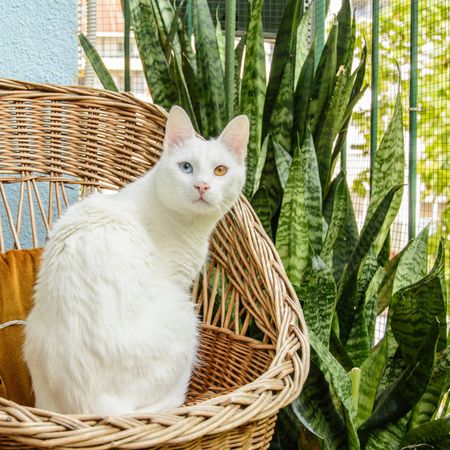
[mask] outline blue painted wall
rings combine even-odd
[[[76,83],[77,68],[77,0],[0,0],[0,77],[36,82],[66,85],[72,85]],[[22,218],[23,224],[20,238],[24,247],[32,247],[28,215],[27,211]],[[7,227],[6,214],[4,205],[0,201],[0,219],[3,225],[6,248],[13,248],[12,237]],[[7,185],[7,195],[9,199],[19,198],[19,188],[17,184]],[[45,237],[45,230],[42,223],[38,224],[38,232],[41,237]],[[16,218],[17,210],[17,204],[12,200],[12,214]],[[39,211],[36,203],[34,210]],[[77,197],[75,191],[72,196]]]
[[[77,0],[0,0],[0,77],[12,78],[36,82],[46,82],[58,84],[75,84],[77,71]]]

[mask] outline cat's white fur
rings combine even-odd
[[[31,373],[37,407],[63,413],[95,413],[111,415],[139,411],[158,412],[183,404],[195,361],[198,344],[198,322],[190,296],[191,284],[206,260],[209,237],[217,222],[237,200],[245,179],[244,161],[249,131],[248,119],[244,116],[233,118],[218,139],[207,141],[197,138],[186,114],[180,107],[173,107],[168,117],[163,155],[154,169],[115,195],[95,194],[70,207],[53,228],[44,250],[35,290],[34,305],[27,322],[24,354]],[[203,200],[194,185],[200,182],[211,185]],[[178,165],[188,161],[193,167],[193,173],[183,173]],[[222,164],[229,169],[224,176],[215,176],[214,169]]]

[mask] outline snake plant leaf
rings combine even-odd
[[[167,34],[167,37],[164,43],[164,52],[166,60],[169,61],[172,48],[174,51],[176,57],[180,58],[181,54],[181,45],[179,41],[178,31],[181,29],[180,16],[184,4],[184,0],[181,0],[177,6],[175,10],[170,28]]]
[[[308,35],[309,37],[312,9],[314,8],[308,7],[301,19],[297,29],[296,43],[295,60],[294,81],[294,85],[297,86],[298,80],[305,61],[308,55],[310,48],[308,44]]]
[[[291,140],[293,121],[293,95],[292,95],[294,88],[294,68],[292,58],[288,58],[284,70],[275,103],[274,103],[269,125],[269,131],[275,141],[288,151],[291,151]]]
[[[347,441],[347,447],[344,448],[359,450],[359,440],[356,431],[356,413],[353,404],[351,381],[343,367],[339,363],[312,330],[310,336],[311,347],[314,351],[312,354],[312,360],[317,366],[323,374],[328,383],[335,392],[341,404],[344,415],[344,420],[346,428]]]
[[[308,222],[306,215],[306,201],[304,163],[301,150],[297,148],[294,154],[288,178],[284,192],[276,236],[276,246],[289,278],[294,285],[300,286],[301,282],[301,276],[309,263],[310,253]]]
[[[301,285],[297,291],[298,298],[303,301],[303,311],[308,328],[313,331],[326,347],[329,349],[331,329],[336,301],[336,287],[334,279],[330,270],[318,255],[313,254],[311,258],[311,263],[306,272]]]
[[[138,0],[130,0],[130,7],[134,28],[135,37],[137,42],[147,84],[154,102],[167,109],[178,101],[176,89],[175,85],[172,80],[171,75],[163,51],[161,47],[157,30],[157,25],[153,11],[148,5],[142,3]]]
[[[363,46],[360,63],[352,76],[355,79],[351,95],[345,111],[342,117],[342,125],[338,137],[334,146],[332,157],[332,172],[334,169],[334,165],[337,157],[340,153],[345,143],[352,113],[356,105],[364,95],[368,87],[367,85],[363,86],[367,56],[367,46]]]
[[[270,208],[270,202],[268,196],[267,191],[263,185],[256,191],[251,200],[251,204],[268,236],[272,239],[271,222],[272,212]]]
[[[268,142],[264,166],[262,172],[260,184],[263,184],[267,190],[271,206],[271,210],[275,213],[279,210],[283,195],[283,191],[278,173],[280,172],[281,166],[277,166],[275,151],[275,144],[269,133],[264,139],[268,139]],[[258,157],[258,165],[261,158]]]
[[[317,447],[317,443],[319,438],[315,435],[307,431],[302,425],[302,423],[292,409],[291,405],[289,405],[279,411],[277,419],[275,433],[270,448],[272,450],[295,449],[300,448],[302,436],[308,433],[308,443],[312,445],[311,449],[318,450],[323,450],[323,443]],[[311,440],[314,440],[314,444],[312,444]]]
[[[370,432],[375,429],[382,427],[401,418],[416,404],[423,394],[430,380],[432,372],[436,347],[439,336],[439,323],[436,319],[431,325],[427,333],[423,338],[418,348],[399,378],[380,394],[376,402],[373,412],[366,422],[360,427],[358,432],[362,442],[365,442]]]
[[[104,88],[107,90],[118,92],[119,90],[112,77],[95,48],[84,34],[80,32],[79,36],[79,40],[81,45],[82,46],[87,58],[92,66]]]
[[[391,301],[393,290],[393,286],[395,278],[397,268],[401,258],[408,247],[413,241],[410,241],[405,248],[404,248],[387,263],[384,268],[384,277],[377,294],[377,314],[381,314],[389,305]]]
[[[222,66],[223,73],[225,73],[225,36],[223,32],[219,18],[219,4],[216,9],[216,23],[215,30],[216,38],[218,46],[220,59]]]
[[[349,259],[348,266],[349,274],[353,274],[357,271],[361,261],[377,238],[378,238],[386,217],[390,210],[391,205],[397,193],[404,186],[400,185],[395,185],[388,190],[384,195],[382,199],[378,204],[376,209],[369,220],[365,224],[361,232],[361,236],[355,249]]]
[[[343,232],[338,236],[333,249],[333,274],[336,281],[341,280],[344,268],[352,253],[356,247],[359,239],[359,234],[352,203],[350,200],[348,203],[347,213],[344,224]],[[347,197],[350,198],[350,192],[345,177],[343,178]]]
[[[330,386],[322,373],[312,361],[308,378],[304,386],[300,395],[289,407],[304,427],[316,435],[319,440],[323,442],[323,448],[327,450],[339,450],[347,447],[346,425],[339,408],[335,405]]]
[[[150,3],[154,12],[156,22],[158,26],[158,29],[162,46],[165,50],[168,45],[173,49],[175,55],[180,56],[181,54],[181,46],[179,34],[176,32],[178,28],[176,24],[180,25],[179,17],[183,9],[184,0],[179,2],[175,7],[170,0],[139,0],[144,4],[148,4]]]
[[[322,249],[321,248],[320,256],[329,267],[332,267],[333,249],[337,240],[344,228],[348,208],[349,200],[348,193],[344,179],[344,175],[341,171],[337,178],[338,182],[334,191],[334,196],[332,206],[332,212],[329,225]]]
[[[352,58],[353,58],[354,43],[356,31],[352,23],[352,12],[350,2],[349,0],[343,0],[342,5],[337,15],[338,26],[337,49],[337,58],[336,65],[338,69],[341,66],[351,69]],[[350,62],[350,68],[348,66]]]
[[[385,366],[387,355],[387,339],[385,336],[372,350],[367,359],[361,364],[361,372],[356,423],[357,428],[370,417],[375,401],[376,395],[381,377]]]
[[[292,157],[286,149],[279,143],[274,139],[272,139],[276,167],[278,175],[280,182],[280,188],[284,191],[287,181],[289,174],[290,167],[292,162]]]
[[[201,134],[203,133],[204,125],[208,119],[205,119],[206,111],[206,106],[204,102],[204,99],[201,94],[200,81],[197,75],[195,56],[189,44],[185,45],[186,40],[182,40],[183,50],[181,57],[181,65],[189,96],[194,112],[194,116],[190,116],[193,124],[197,124],[196,130]]]
[[[334,207],[334,202],[336,194],[337,188],[338,186],[345,177],[344,172],[339,172],[337,176],[331,181],[329,185],[326,193],[324,193],[323,208],[323,217],[326,222],[330,224],[332,216],[332,212]]]
[[[267,152],[269,144],[270,137],[268,134],[265,138],[261,146],[261,150],[260,150],[258,163],[255,172],[254,178],[255,184],[253,193],[256,193],[260,187],[262,187],[263,183],[261,181],[263,170],[266,163]]]
[[[241,91],[241,113],[246,114],[250,122],[250,135],[246,162],[247,168],[247,177],[244,192],[247,197],[252,195],[254,184],[254,176],[261,144],[262,122],[265,95],[266,91],[264,38],[262,24],[262,17],[261,13],[263,4],[263,0],[255,0],[252,5],[246,36],[246,50]],[[265,183],[270,197],[271,191]]]
[[[414,407],[412,417],[410,423],[410,429],[426,422],[432,418],[434,419],[445,416],[450,414],[450,410],[449,405],[450,401],[449,397],[450,385],[450,347],[446,347],[443,351],[437,353],[436,358],[436,362],[431,381],[426,391],[420,400],[418,404]]]
[[[343,117],[346,107],[349,102],[357,72],[351,75],[346,70],[342,65],[337,74],[333,92],[327,107],[322,116],[321,126],[317,128],[314,140],[316,147],[322,190],[326,190],[331,174],[331,168],[333,148],[333,144],[337,136],[343,125]]]
[[[298,25],[302,15],[303,4],[303,0],[288,0],[282,17],[280,22],[274,47],[264,106],[263,121],[263,137],[267,134],[271,128],[272,116],[273,118],[275,105],[279,96],[278,92],[281,88],[286,66],[289,60],[292,60],[296,44],[295,42]],[[292,74],[294,74],[294,66],[291,61],[292,69]],[[292,80],[294,79],[294,75],[292,75]]]
[[[366,223],[370,221],[378,206],[391,187],[404,183],[404,145],[401,97],[399,87],[393,116],[382,139],[379,147],[376,153],[373,168],[372,186],[371,197],[366,218]],[[376,239],[375,246],[376,251],[379,252],[383,244],[390,227],[400,207],[402,195],[402,190],[399,190],[393,199],[391,207],[386,216],[382,229]]]
[[[319,173],[318,163],[313,138],[308,128],[305,137],[300,149],[305,183],[305,204],[306,216],[309,232],[309,239],[312,247],[315,253],[318,255],[322,247],[322,196]]]
[[[199,130],[199,127],[190,93],[183,71],[181,61],[179,57],[174,57],[176,58],[172,58],[169,66],[174,73],[173,78],[176,82],[177,89],[178,93],[178,97],[181,105],[188,114],[195,129]]]
[[[375,430],[371,432],[365,445],[365,450],[377,450],[396,449],[400,450],[401,446],[400,446],[402,438],[406,432],[410,414],[409,413],[404,416],[386,425],[384,428]]]
[[[430,421],[425,423],[420,426],[413,428],[406,434],[404,436],[401,443],[402,448],[416,448],[425,447],[441,450],[447,450],[450,446],[450,415],[439,419]]]
[[[195,43],[197,62],[197,70],[201,73],[200,78],[205,101],[208,109],[208,122],[207,127],[202,130],[206,137],[211,137],[218,136],[222,130],[226,122],[226,104],[224,86],[224,75],[220,58],[219,48],[215,33],[212,17],[206,0],[193,0],[193,16]]]
[[[321,122],[323,114],[328,107],[328,103],[334,88],[337,70],[336,66],[338,26],[335,21],[332,27],[321,55],[315,75],[311,96],[308,106],[308,119],[311,131],[314,137]]]
[[[302,67],[296,87],[294,95],[294,106],[293,139],[299,136],[298,140],[302,142],[305,135],[307,124],[307,120],[308,104],[313,86],[314,76],[314,56],[315,58],[314,46],[312,46]]]
[[[392,200],[400,186],[396,186],[389,191],[381,202],[372,218],[362,230],[360,238],[345,267],[339,287],[337,307],[336,309],[338,314],[340,327],[340,338],[344,345],[349,337],[355,314],[353,301],[355,294],[357,282],[357,274],[362,260],[368,253],[380,231],[384,222],[386,215],[389,210]]]
[[[372,345],[369,336],[369,331],[367,327],[367,323],[365,303],[365,294],[373,278],[379,267],[377,259],[373,252],[369,252],[366,257],[362,260],[358,273],[355,293],[352,299],[348,301],[352,306],[351,314],[345,315],[346,319],[346,324],[350,329],[349,337],[345,343],[345,348],[347,353],[354,363],[354,366],[358,367],[366,360],[369,355],[369,351]],[[341,318],[344,317],[341,310]]]
[[[345,121],[349,119],[355,106],[357,104],[367,88],[367,85],[363,86],[365,78],[366,65],[367,59],[367,45],[364,45],[361,54],[361,58],[359,63],[354,73],[356,75],[352,93],[350,98],[351,100],[347,106],[344,116]]]
[[[450,347],[446,347],[448,348],[439,353],[444,353],[447,349],[447,367],[443,370],[442,365],[441,367],[435,366],[430,382],[425,392],[420,400],[413,409],[409,425],[410,430],[422,424],[427,422],[436,416],[439,411],[442,400],[444,396],[450,389],[450,369],[449,365],[450,361]]]
[[[246,38],[245,33],[241,38],[238,44],[235,49],[234,68],[235,85],[234,98],[234,110],[236,116],[240,113],[241,103],[241,72],[243,60],[245,52]]]
[[[416,351],[417,347],[429,329],[430,325],[434,323],[437,317],[440,322],[440,335],[437,346],[437,350],[440,351],[446,347],[447,340],[446,331],[446,315],[444,299],[440,280],[445,266],[444,253],[441,249],[438,253],[438,260],[429,275],[415,283],[402,289],[395,294],[393,299],[394,305],[394,311],[391,324],[393,333],[400,346],[404,359],[408,361]]]
[[[401,289],[418,281],[422,278],[426,276],[428,251],[427,253],[428,243],[429,225],[423,229],[421,233],[407,245],[404,253],[400,259],[395,275],[392,292],[394,293]]]
[[[367,289],[365,296],[365,306],[366,324],[369,340],[373,344],[375,336],[375,331],[377,316],[377,309],[378,293],[381,287],[386,275],[386,271],[384,267],[379,267],[372,279]]]

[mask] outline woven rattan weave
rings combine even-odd
[[[211,243],[211,258],[193,288],[193,299],[203,323],[199,365],[192,380],[187,405],[161,414],[114,417],[62,415],[16,404],[0,397],[0,448],[181,449],[268,449],[278,411],[299,395],[309,368],[309,344],[305,324],[295,293],[288,280],[275,250],[247,201],[243,197],[217,227]],[[160,155],[166,115],[159,107],[140,101],[128,94],[0,80],[0,251],[19,247],[26,240],[33,246],[43,245],[47,231],[69,203],[95,190],[118,189],[151,168]]]

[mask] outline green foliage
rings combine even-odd
[[[300,300],[311,335],[312,356],[310,373],[300,397],[280,413],[272,449],[313,448],[336,449],[398,449],[406,445],[430,444],[438,448],[448,448],[450,425],[445,415],[449,408],[447,393],[450,389],[449,356],[444,268],[445,250],[441,244],[433,269],[428,273],[427,229],[394,258],[387,260],[390,227],[399,210],[402,194],[404,160],[402,112],[399,89],[395,106],[379,146],[373,169],[373,192],[363,230],[358,230],[345,173],[333,174],[343,146],[353,107],[365,91],[364,80],[367,50],[363,49],[359,66],[352,72],[356,33],[350,2],[345,0],[332,26],[319,61],[305,43],[309,14],[302,0],[289,0],[277,35],[270,75],[266,83],[263,33],[261,16],[262,0],[252,0],[247,31],[236,48],[233,61],[223,60],[223,39],[218,22],[213,19],[205,0],[193,0],[194,24],[192,40],[187,34],[185,16],[167,0],[130,0],[135,33],[150,90],[155,101],[167,107],[176,102],[186,109],[198,131],[206,137],[218,134],[226,121],[225,113],[231,101],[236,114],[248,114],[251,124],[245,192],[267,233],[273,240]],[[224,64],[234,64],[235,70],[234,98],[225,98],[223,86]],[[375,320],[380,313],[386,316],[386,333],[379,343],[375,342]]]
[[[80,43],[89,61],[96,73],[105,89],[118,92],[118,89],[111,75],[104,64],[100,56],[96,50],[84,34],[80,33],[79,37]]]

